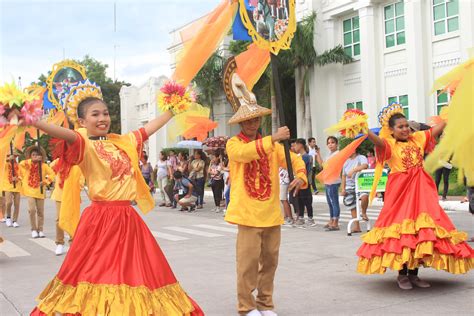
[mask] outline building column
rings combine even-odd
[[[330,68],[335,71],[330,71],[326,70],[325,74],[328,74],[328,81],[327,98],[328,104],[322,106],[327,107],[328,111],[327,110],[328,117],[323,120],[327,123],[329,122],[337,122],[339,119],[337,112],[339,98],[338,97],[338,87],[339,71],[342,66],[337,64],[332,64],[325,67]],[[324,27],[326,34],[326,49],[334,48],[337,44],[336,35],[336,19],[324,20]],[[333,123],[327,125],[322,128],[326,128]]]
[[[474,58],[474,1],[459,1],[459,26],[461,46],[461,62],[463,62],[470,58]]]
[[[428,113],[428,108],[432,108],[432,101],[429,97],[428,92],[430,90],[428,76],[427,65],[425,57],[425,51],[423,33],[424,26],[422,17],[424,13],[423,7],[421,1],[406,1],[404,6],[405,10],[405,23],[406,45],[407,66],[408,88],[408,95],[409,113],[410,119],[424,122],[429,114],[434,113]]]
[[[361,55],[360,53],[362,97],[364,112],[369,113],[369,126],[378,126],[377,115],[379,111],[379,107],[377,103],[378,96],[381,92],[381,84],[377,79],[377,77],[379,66],[376,43],[377,39],[376,37],[375,8],[370,2],[365,4],[365,6],[358,8],[359,17],[360,37]]]

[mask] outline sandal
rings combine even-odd
[[[358,233],[362,233],[362,231],[360,230],[355,230],[350,232],[352,233],[350,234]]]
[[[325,230],[328,231],[338,231],[340,230],[339,226],[330,226]]]
[[[364,221],[369,221],[369,219],[367,215],[368,214],[362,214],[361,216]]]

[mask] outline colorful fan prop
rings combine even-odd
[[[183,86],[175,81],[171,80],[166,83],[160,90],[161,92],[158,97],[158,105],[159,109],[163,112],[170,110],[175,114],[178,114],[187,111],[194,102],[196,102],[196,94],[191,88],[187,88]]]
[[[28,92],[22,91],[17,87],[15,83],[5,84],[0,88],[0,127],[4,127],[8,125],[17,126],[31,125],[42,117],[43,113],[41,106],[42,102],[40,96],[35,94],[29,94]]]
[[[340,132],[344,136],[350,138],[354,138],[361,133],[366,134],[368,130],[368,125],[367,121],[368,117],[365,113],[357,109],[351,109],[346,111],[340,121],[336,124],[330,127],[325,130],[326,133],[332,134],[336,132]]]

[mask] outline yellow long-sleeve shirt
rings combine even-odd
[[[31,159],[20,162],[19,167],[19,172],[22,185],[22,194],[28,197],[38,198],[41,199],[45,199],[46,195],[46,189],[43,185],[43,192],[41,195],[40,186],[40,182],[37,163],[33,163]],[[49,184],[54,181],[55,175],[54,171],[45,163],[42,163],[42,177],[43,181]]]
[[[0,191],[11,192],[20,192],[21,186],[19,179],[18,180],[14,182],[13,179],[13,175],[17,178],[19,178],[19,165],[15,160],[14,165],[14,169],[13,167],[14,172],[12,172],[12,165],[10,161],[6,162],[6,166],[4,174],[3,179],[1,179],[0,187]]]
[[[253,227],[270,227],[280,225],[284,222],[280,206],[279,183],[279,167],[287,168],[283,146],[278,143],[273,143],[270,136],[251,141],[241,134],[228,140],[226,147],[229,162],[231,185],[231,195],[225,218],[226,222]],[[307,187],[307,179],[305,165],[301,158],[292,153],[291,158],[293,169],[297,177],[304,181],[304,187]]]

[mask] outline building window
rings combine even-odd
[[[459,30],[459,5],[458,0],[433,0],[433,15],[434,31],[435,35],[439,35]]]
[[[343,21],[343,33],[344,51],[348,56],[353,57],[360,56],[360,38],[359,21],[359,17],[357,16]]]
[[[388,48],[398,45],[405,44],[405,33],[404,10],[404,1],[400,1],[384,7],[385,33],[385,47]]]
[[[362,111],[363,111],[363,103],[362,101],[359,101],[355,102],[350,102],[346,104],[347,110],[352,109],[358,109]]]
[[[437,113],[439,116],[442,107],[447,106],[450,100],[450,97],[448,93],[446,92],[441,93],[441,90],[438,90],[437,93],[436,101]]]
[[[397,96],[389,97],[388,100],[388,104],[396,103],[402,105],[403,111],[406,118],[409,119],[409,112],[408,95],[400,95],[402,96]]]

